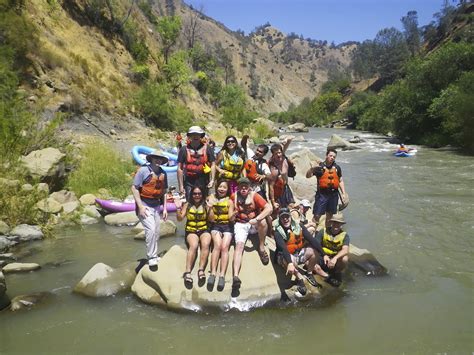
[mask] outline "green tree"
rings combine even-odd
[[[167,16],[162,18],[158,21],[157,28],[162,40],[163,44],[163,48],[162,50],[165,61],[167,64],[171,51],[172,47],[176,44],[181,30],[181,18],[178,16]]]
[[[401,71],[409,56],[408,47],[403,34],[397,29],[392,27],[383,29],[378,32],[374,40],[376,61],[377,70],[383,80],[389,83],[394,81],[396,78],[400,77]]]
[[[190,68],[187,62],[187,52],[183,51],[178,51],[170,56],[167,64],[165,64],[163,69],[165,76],[165,78],[172,93],[175,95],[181,92],[185,86],[189,83],[192,77],[192,73]]]
[[[418,54],[420,47],[420,31],[418,27],[418,17],[416,11],[409,11],[406,16],[402,17],[401,21],[403,25],[405,38],[407,43],[408,48],[412,56]]]

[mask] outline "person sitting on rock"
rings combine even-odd
[[[313,275],[313,271],[316,271],[316,266],[319,259],[323,252],[321,246],[308,230],[297,221],[292,218],[290,210],[285,207],[280,209],[278,219],[274,225],[274,235],[276,246],[276,252],[275,254],[276,262],[286,270],[286,274],[292,276],[296,277],[298,287],[297,290],[303,297],[307,292],[303,278],[304,276],[313,287],[320,287]],[[298,268],[299,265],[305,265],[307,271]]]
[[[234,233],[235,243],[235,247],[233,265],[233,290],[239,290],[241,283],[239,276],[241,266],[242,256],[247,238],[249,234],[254,234],[258,233],[259,241],[259,245],[257,251],[262,262],[266,266],[269,262],[269,256],[265,249],[265,240],[268,230],[268,225],[265,218],[272,213],[272,206],[267,202],[257,193],[252,191],[250,187],[250,182],[248,178],[243,177],[238,180],[238,189],[236,193],[231,196],[235,209],[234,213],[235,217]]]
[[[246,177],[250,180],[252,189],[254,191],[261,195],[264,199],[268,201],[267,192],[267,183],[270,177],[271,172],[266,160],[265,157],[269,150],[268,146],[264,144],[260,144],[254,152],[254,156],[249,159],[245,162],[244,167]]]
[[[215,195],[208,196],[207,205],[211,208],[210,219],[212,223],[211,232],[213,247],[211,258],[211,270],[208,279],[208,290],[212,290],[214,286],[219,259],[220,259],[220,272],[217,287],[217,291],[223,291],[225,284],[225,275],[227,270],[229,257],[229,249],[233,234],[233,220],[235,219],[234,210],[234,205],[230,197],[230,191],[228,181],[219,181],[216,186]]]
[[[288,138],[284,144],[285,145],[277,144],[273,144],[271,148],[272,157],[269,160],[268,164],[271,171],[271,175],[269,181],[269,196],[275,213],[279,208],[291,206],[295,202],[291,190],[288,185],[288,175],[289,165],[288,160],[285,155],[287,149],[293,138]]]
[[[308,211],[311,207],[311,204],[308,199],[304,199],[300,201],[299,206],[291,210],[292,216],[292,218],[300,223],[301,225],[306,227],[310,233],[310,234],[314,236],[316,229],[316,225],[313,221],[309,220],[306,216]]]
[[[316,167],[311,166],[306,174],[306,178],[310,178],[315,175],[317,179],[317,189],[313,211],[313,221],[318,226],[321,215],[326,214],[326,227],[329,227],[329,221],[331,218],[337,211],[339,196],[339,190],[340,188],[342,198],[346,198],[346,194],[344,182],[342,176],[342,168],[335,162],[337,154],[336,149],[327,149],[326,158],[324,162],[319,162]]]
[[[210,148],[207,144],[201,142],[201,139],[205,137],[205,131],[198,126],[193,126],[188,129],[187,136],[189,140],[187,144],[180,149],[178,153],[178,165],[177,176],[179,192],[186,195],[186,199],[190,200],[190,191],[193,186],[202,186],[204,190],[204,195],[207,196],[207,189],[214,185],[215,167],[215,157],[214,150]]]
[[[242,176],[242,172],[245,159],[245,152],[241,149],[235,136],[227,136],[216,160],[216,169],[220,179],[224,179],[229,182],[230,190],[234,194],[237,189],[237,181]]]
[[[193,281],[191,275],[192,267],[195,261],[198,247],[200,246],[200,256],[198,272],[198,285],[203,286],[206,280],[205,271],[208,258],[211,241],[211,234],[209,233],[208,218],[210,213],[209,208],[206,204],[203,194],[204,189],[200,186],[196,186],[191,189],[191,197],[183,206],[180,199],[176,199],[175,202],[177,209],[177,220],[180,221],[186,218],[185,233],[186,244],[188,248],[186,259],[185,271],[183,275],[185,286],[192,289]]]
[[[316,271],[321,276],[325,277],[325,281],[333,286],[337,287],[341,284],[342,278],[342,273],[348,264],[348,259],[350,239],[349,235],[344,231],[342,229],[342,225],[346,223],[341,212],[332,216],[329,227],[321,230],[317,233],[315,238],[322,247],[323,254]]]
[[[136,208],[136,213],[144,228],[146,245],[146,252],[149,266],[152,271],[156,270],[158,262],[158,243],[160,235],[160,208],[163,208],[163,220],[167,220],[167,213],[166,202],[164,198],[168,188],[167,175],[160,165],[164,165],[168,162],[168,158],[159,150],[155,150],[145,157],[149,164],[141,167],[135,174],[131,190],[135,200]]]

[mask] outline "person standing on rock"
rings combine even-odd
[[[265,157],[269,150],[268,146],[264,144],[260,144],[255,151],[254,156],[249,159],[245,162],[244,168],[246,176],[249,179],[251,183],[252,190],[256,192],[268,201],[267,192],[267,183],[270,177],[271,172],[266,160]]]
[[[324,277],[326,282],[335,287],[337,287],[341,284],[343,271],[346,267],[348,263],[348,259],[350,239],[349,235],[341,228],[346,223],[341,212],[331,217],[329,227],[319,231],[315,237],[316,241],[322,246],[322,257],[319,264],[316,267],[316,272],[320,275]]]
[[[220,179],[228,181],[231,193],[235,193],[237,189],[237,180],[241,177],[244,163],[245,161],[245,153],[239,145],[236,136],[227,136],[216,160],[216,169]]]
[[[295,201],[291,190],[288,184],[289,170],[289,163],[288,158],[284,155],[293,138],[288,138],[283,145],[279,144],[273,144],[270,150],[271,150],[272,156],[268,162],[271,172],[269,183],[269,196],[275,213],[279,208],[291,206]]]
[[[144,228],[146,245],[146,252],[149,266],[152,271],[156,270],[158,263],[158,242],[160,234],[160,208],[163,208],[163,220],[167,220],[167,213],[166,202],[164,198],[168,187],[166,172],[159,166],[168,163],[168,159],[160,150],[156,150],[145,156],[149,164],[141,167],[136,174],[131,188],[135,201],[137,215]]]
[[[177,208],[177,220],[180,221],[186,218],[185,233],[186,244],[188,248],[186,259],[185,271],[183,275],[185,287],[192,288],[193,284],[191,273],[197,254],[197,250],[200,245],[200,255],[198,273],[198,285],[203,286],[206,280],[205,271],[208,259],[211,241],[211,235],[209,231],[209,226],[208,222],[211,209],[207,206],[203,188],[199,186],[196,186],[191,189],[191,197],[183,206],[180,199],[175,199],[175,203]]]
[[[339,190],[340,188],[342,198],[347,199],[344,182],[342,176],[342,168],[335,162],[337,155],[337,150],[329,148],[326,153],[326,157],[324,162],[320,162],[316,167],[311,166],[306,174],[306,178],[310,178],[315,175],[317,179],[317,189],[313,211],[313,220],[318,226],[320,218],[323,214],[326,214],[326,227],[329,227],[329,221],[331,218],[337,211],[339,196]]]
[[[233,282],[232,286],[233,290],[239,290],[241,283],[239,276],[244,248],[247,238],[251,234],[258,234],[259,242],[257,249],[261,262],[266,266],[269,262],[269,256],[265,249],[265,240],[268,230],[268,225],[265,218],[272,213],[272,206],[258,194],[252,191],[250,185],[249,178],[243,177],[238,180],[238,189],[236,193],[230,196],[235,205],[235,222],[234,229],[235,247],[233,263]]]
[[[299,293],[304,296],[306,293],[306,289],[303,278],[304,276],[313,287],[320,287],[313,275],[318,261],[323,252],[321,248],[321,244],[316,240],[308,230],[297,221],[292,218],[290,210],[285,207],[280,209],[279,215],[278,219],[274,225],[274,235],[276,246],[276,252],[275,254],[276,262],[286,270],[286,275],[295,276],[297,281]],[[307,271],[305,272],[297,267],[300,265],[305,265]],[[309,244],[311,246],[304,246]]]
[[[187,135],[189,142],[178,151],[178,166],[177,175],[179,192],[185,195],[188,201],[190,197],[190,192],[193,186],[201,186],[206,197],[208,189],[214,185],[215,167],[215,155],[213,150],[206,144],[201,141],[205,136],[205,132],[198,126],[193,126],[188,129]]]

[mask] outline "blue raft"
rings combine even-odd
[[[134,146],[131,151],[132,156],[136,163],[140,165],[146,165],[147,163],[146,159],[146,155],[150,153],[156,149],[150,147],[144,146]],[[161,165],[162,169],[167,172],[176,172],[178,167],[177,162],[178,156],[175,154],[164,151],[163,154],[164,156],[168,157],[169,161],[167,165]]]

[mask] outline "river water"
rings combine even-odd
[[[25,246],[33,253],[22,262],[38,262],[44,267],[38,272],[7,275],[8,295],[14,295],[49,290],[54,296],[49,302],[29,311],[13,313],[6,311],[0,313],[0,353],[14,354],[19,353],[146,353],[284,353],[294,352],[374,354],[428,353],[471,354],[474,350],[473,244],[474,230],[474,158],[465,156],[448,149],[436,150],[419,146],[416,157],[395,159],[390,153],[397,147],[369,134],[348,130],[316,129],[304,134],[308,141],[304,143],[293,143],[290,152],[306,146],[322,158],[332,132],[350,138],[356,134],[369,140],[359,146],[363,149],[339,153],[337,160],[340,164],[351,201],[345,215],[347,222],[346,229],[357,246],[369,249],[390,272],[387,277],[356,276],[344,285],[341,297],[319,304],[256,310],[242,313],[235,311],[215,314],[175,313],[141,303],[131,293],[103,299],[90,299],[71,293],[72,288],[95,262],[103,262],[115,267],[126,261],[142,258],[145,243],[135,241],[129,228],[111,227],[102,223],[82,228],[74,227],[59,230],[57,238]],[[160,240],[160,249],[168,249],[171,245],[183,242],[183,237],[179,236]]]

